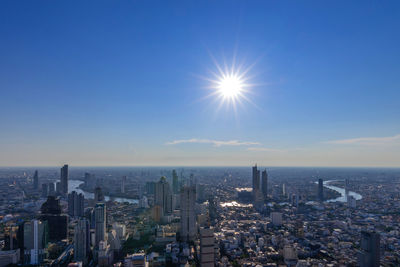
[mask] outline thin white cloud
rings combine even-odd
[[[335,140],[325,142],[325,143],[332,144],[339,144],[344,145],[348,144],[367,145],[373,145],[394,144],[400,144],[400,134],[396,135],[387,137],[365,137],[349,139]]]
[[[247,148],[248,151],[263,152],[284,152],[287,150],[277,149],[270,148],[264,147],[251,147]]]
[[[256,145],[260,145],[260,143],[256,142],[243,141],[233,140],[224,141],[220,140],[203,139],[191,138],[193,139],[188,139],[176,140],[169,142],[166,143],[166,145],[174,145],[188,143],[208,144],[211,144],[217,147],[224,146],[243,146]]]

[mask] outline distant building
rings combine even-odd
[[[82,261],[85,265],[87,261],[87,253],[90,248],[89,237],[89,224],[87,220],[85,219],[78,219],[76,226],[75,224],[74,235],[74,260],[77,261]]]
[[[324,201],[323,188],[323,179],[320,178],[318,181],[318,199],[321,203],[322,202]]]
[[[368,267],[379,267],[380,265],[380,236],[377,232],[372,232],[362,231],[361,236],[360,249],[358,257],[358,262],[359,266]]]
[[[106,207],[104,203],[97,203],[95,207],[95,243],[98,248],[100,242],[106,240]]]
[[[148,263],[146,261],[146,257],[145,253],[137,253],[128,255],[125,257],[124,262],[124,266],[127,267],[147,267],[148,265]]]
[[[172,177],[173,189],[173,193],[175,194],[179,194],[179,180],[178,176],[175,169],[174,171],[173,169],[172,173]]]
[[[41,209],[41,215],[38,217],[43,221],[47,221],[48,225],[48,237],[49,241],[54,242],[60,241],[67,238],[68,216],[60,214],[62,213],[59,197],[58,199],[54,196],[48,196],[47,201],[42,204]]]
[[[347,201],[348,207],[352,208],[356,208],[357,204],[357,202],[355,198],[353,196],[349,195],[348,197],[347,195]]]
[[[36,190],[40,189],[39,188],[39,182],[38,171],[36,170],[34,174],[33,181],[33,188]]]
[[[212,267],[214,266],[215,258],[215,244],[214,233],[213,229],[209,228],[201,228],[200,231],[200,267]]]
[[[104,241],[100,241],[98,247],[98,266],[101,267],[105,267],[112,266],[113,260],[113,252],[110,247],[110,246],[106,240],[102,240]]]
[[[18,249],[14,250],[0,251],[0,266],[7,266],[11,264],[15,264],[15,265],[19,262],[20,258],[20,251],[21,250]]]
[[[94,199],[96,203],[99,202],[100,202],[104,201],[105,197],[104,199],[104,195],[102,191],[101,187],[96,187],[95,190],[94,195]]]
[[[262,172],[262,192],[265,200],[266,198],[267,200],[268,192],[268,175],[266,169]]]
[[[163,215],[161,216],[167,215],[172,213],[172,196],[170,187],[168,182],[167,182],[165,177],[164,176],[160,178],[160,181],[155,184],[155,205],[157,205],[161,206],[163,211]]]
[[[83,217],[84,215],[84,197],[82,193],[79,194],[75,191],[71,192],[73,193],[68,194],[68,212],[69,216],[74,217]]]
[[[121,182],[121,193],[124,194],[125,194],[125,189],[127,177],[125,176],[123,176]]]
[[[192,241],[195,239],[197,230],[196,225],[195,205],[196,197],[196,191],[194,186],[190,187],[186,186],[181,189],[180,200],[181,217],[180,224],[180,236],[183,241]]]
[[[24,264],[40,265],[45,257],[45,249],[47,246],[48,241],[47,236],[47,222],[43,222],[38,220],[34,220],[25,223],[24,228],[24,248],[25,246],[24,255]]]
[[[257,163],[256,165],[252,167],[252,182],[253,194],[255,195],[258,193],[256,192],[260,190],[260,172],[257,168]]]
[[[62,194],[62,189],[61,182],[59,181],[57,182],[56,183],[56,192],[58,195]]]
[[[55,184],[52,182],[51,181],[48,185],[48,196],[55,196],[56,194],[55,188]]]
[[[48,184],[42,184],[42,190],[41,197],[43,198],[47,198],[48,194]]]
[[[271,212],[271,215],[270,213],[272,223],[274,226],[278,226],[282,225],[282,213],[280,212]]]
[[[68,165],[65,164],[61,169],[60,175],[61,189],[61,193],[66,194],[68,193]]]

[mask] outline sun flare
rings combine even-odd
[[[229,98],[233,99],[238,97],[242,92],[243,88],[243,81],[236,75],[226,75],[228,76],[224,76],[217,82],[218,84],[217,88],[220,95],[225,98]]]

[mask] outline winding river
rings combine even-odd
[[[347,196],[352,196],[357,200],[358,200],[362,199],[362,195],[352,191],[348,191],[347,195],[346,192],[346,190],[342,188],[335,186],[329,184],[332,182],[337,181],[339,180],[329,180],[323,182],[324,187],[328,188],[337,192],[341,194],[341,196],[337,198],[328,200],[325,202],[347,202]]]
[[[94,193],[92,193],[84,191],[78,187],[85,182],[78,180],[69,180],[68,183],[68,192],[76,191],[78,193],[82,193],[86,199],[94,199]],[[133,204],[138,204],[139,201],[136,199],[124,198],[120,198],[116,197],[111,199],[114,201],[124,203],[122,202],[127,202]],[[112,198],[108,197],[110,196],[105,196],[105,200],[108,201]]]

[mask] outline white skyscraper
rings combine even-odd
[[[194,186],[186,186],[181,190],[180,199],[181,219],[180,226],[181,224],[180,231],[180,236],[183,241],[192,241],[195,239],[197,230],[196,227],[195,205],[196,197],[196,191]]]
[[[95,207],[95,242],[96,246],[98,246],[100,242],[106,240],[106,208],[104,203],[97,203]]]

